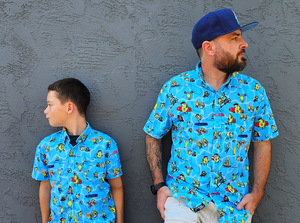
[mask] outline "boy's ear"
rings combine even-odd
[[[75,109],[75,107],[74,103],[70,102],[67,102],[67,113],[69,114],[73,113],[74,109]]]

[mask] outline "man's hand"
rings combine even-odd
[[[162,187],[157,191],[157,207],[160,212],[161,216],[163,219],[164,221],[165,219],[164,210],[165,210],[164,206],[165,206],[166,201],[168,197],[172,197],[172,195],[169,188],[166,186]]]
[[[270,140],[267,141],[255,142],[253,143],[254,147],[253,166],[254,183],[253,185],[252,192],[244,196],[244,197],[240,203],[238,204],[237,209],[240,210],[244,207],[246,211],[248,211],[252,216],[258,204],[262,198],[264,193],[264,190],[268,175],[270,169],[271,159],[271,145]]]
[[[252,216],[254,213],[254,212],[260,201],[263,196],[263,194],[255,193],[256,192],[252,192],[244,196],[240,203],[237,205],[237,209],[240,210],[244,207],[246,211],[248,211]]]

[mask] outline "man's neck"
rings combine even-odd
[[[221,71],[217,69],[211,64],[203,64],[202,62],[201,67],[202,71],[205,82],[211,86],[211,87],[217,91],[219,90],[224,83],[226,83],[228,76],[228,74]]]
[[[81,135],[85,130],[87,126],[86,120],[84,116],[83,118],[81,115],[81,117],[68,121],[68,122],[65,127],[67,129],[68,135]]]

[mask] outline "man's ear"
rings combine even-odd
[[[204,41],[202,44],[202,48],[204,53],[211,56],[214,56],[215,50],[215,45],[213,41]]]
[[[75,106],[74,103],[70,102],[67,102],[67,113],[70,114],[74,111]]]

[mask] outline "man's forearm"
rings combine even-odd
[[[254,144],[254,148],[253,167],[254,177],[253,192],[260,194],[263,196],[264,190],[268,176],[270,168],[271,162],[271,146],[270,139],[269,141],[261,142],[255,142]]]
[[[149,167],[149,168],[151,175],[154,184],[157,184],[163,181],[162,166],[162,143],[161,139],[157,139],[147,134],[146,137],[146,156]]]

